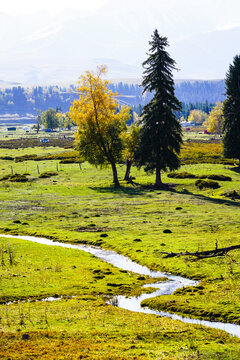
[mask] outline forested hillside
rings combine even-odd
[[[197,103],[195,102],[204,103],[206,100],[210,103],[215,103],[219,101],[224,101],[225,96],[224,80],[210,80],[206,81],[198,80],[176,80],[175,85],[175,93],[178,98],[183,102],[188,103]]]
[[[28,114],[36,115],[38,109],[45,111],[50,107],[55,108],[59,108],[64,112],[68,111],[72,101],[78,97],[75,84],[67,87],[55,86],[39,86],[31,88],[25,88],[21,86],[15,86],[11,88],[0,89],[0,115],[9,114],[18,114],[21,116]],[[201,109],[205,107],[204,111],[208,112],[210,108],[209,104],[213,104],[224,99],[224,80],[214,81],[177,80],[175,84],[176,97],[183,103],[183,112],[178,114],[186,117],[191,109],[196,108]],[[126,104],[132,107],[137,113],[141,112],[142,106],[149,102],[152,96],[152,93],[143,93],[142,86],[120,82],[115,84],[110,84],[110,89],[119,94],[117,98],[120,105]]]

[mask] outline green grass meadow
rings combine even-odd
[[[17,162],[2,159],[6,156],[14,157],[34,154],[42,156],[64,152],[69,150],[52,146],[16,149],[0,149],[0,163],[1,177],[12,173],[27,174],[28,182],[0,181],[0,234],[34,235],[64,242],[95,245],[114,250],[151,269],[169,272],[199,280],[199,286],[176,291],[173,295],[146,300],[145,305],[158,309],[198,318],[240,324],[240,265],[239,250],[231,251],[227,255],[199,260],[186,256],[166,258],[164,252],[194,252],[240,244],[240,201],[224,196],[231,191],[240,191],[240,173],[234,165],[201,163],[184,165],[179,169],[199,176],[212,174],[230,176],[233,181],[218,181],[220,188],[199,190],[195,185],[195,179],[175,179],[163,174],[163,182],[172,184],[170,190],[157,190],[150,187],[155,177],[133,167],[132,174],[136,179],[135,187],[123,181],[125,165],[118,166],[121,187],[114,190],[110,168],[97,169],[88,164],[60,164],[58,160],[27,161]],[[240,340],[222,331],[184,323],[157,316],[133,313],[111,305],[105,302],[116,294],[136,295],[143,291],[141,287],[153,280],[117,268],[79,250],[51,247],[17,239],[0,237],[0,359],[28,359],[240,359]],[[58,174],[47,178],[40,178],[39,174],[50,171]],[[40,301],[49,297],[55,297],[54,301]],[[213,155],[208,150],[207,156]]]

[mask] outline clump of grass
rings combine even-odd
[[[215,181],[211,180],[206,180],[198,179],[200,180],[196,180],[195,184],[199,189],[208,188],[215,189],[220,187],[219,183]]]
[[[58,173],[57,172],[49,171],[47,172],[45,172],[39,175],[39,178],[47,178],[58,175]]]

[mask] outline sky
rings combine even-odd
[[[0,65],[0,80],[24,82],[40,82],[60,80],[67,81],[75,78],[86,69],[94,69],[97,64],[107,64],[109,71],[109,76],[113,78],[138,78],[142,73],[142,63],[145,59],[152,33],[156,27],[160,34],[168,38],[170,46],[168,50],[181,71],[173,75],[177,78],[192,79],[215,79],[224,78],[226,71],[234,56],[240,53],[240,0],[78,0],[0,0],[0,46],[1,50]]]
[[[209,21],[209,17],[216,18],[215,23],[219,22],[215,29],[230,29],[240,25],[240,20],[239,16],[240,10],[240,0],[153,0],[78,0],[6,0],[0,0],[0,12],[10,15],[29,15],[44,10],[53,15],[63,12],[66,9],[71,9],[81,11],[92,11],[97,10],[104,6],[106,10],[114,7],[117,11],[122,10],[129,11],[139,8],[146,9],[160,9],[167,13],[177,9],[178,15],[184,18],[187,14],[190,24],[194,17],[201,16],[203,25]]]
[[[63,11],[66,8],[70,8],[80,10],[93,10],[98,8],[109,2],[109,0],[68,0],[66,3],[66,0],[10,0],[4,1],[6,0],[0,0],[0,12],[2,12],[11,15],[20,15],[31,14],[42,10],[46,10],[52,14]]]
[[[42,10],[46,10],[52,14],[63,11],[66,8],[70,8],[80,10],[94,10],[106,5],[112,5],[118,9],[125,6],[129,9],[136,7],[142,7],[149,8],[147,7],[162,9],[168,9],[184,2],[185,2],[186,6],[181,6],[183,9],[178,9],[179,13],[179,16],[184,15],[185,11],[192,8],[192,16],[197,13],[199,8],[205,8],[206,14],[209,13],[213,16],[223,18],[225,15],[226,19],[226,26],[230,26],[240,22],[239,16],[240,8],[240,4],[239,0],[185,0],[130,0],[126,1],[108,0],[33,0],[0,0],[0,12],[6,13],[10,15],[17,15],[30,14]],[[232,20],[228,15],[232,16]],[[203,17],[203,24],[205,20]]]

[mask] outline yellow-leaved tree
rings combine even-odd
[[[195,124],[200,125],[205,121],[207,120],[208,116],[208,114],[203,111],[195,109],[193,111],[192,109],[188,117],[188,122],[189,122],[193,121]]]
[[[122,107],[119,111],[118,105],[115,99],[116,94],[108,89],[109,82],[101,77],[106,74],[106,66],[100,66],[95,73],[87,70],[80,78],[79,85],[77,92],[79,95],[79,99],[74,101],[70,108],[69,115],[73,122],[77,124],[78,130],[76,134],[76,146],[79,151],[81,156],[90,163],[96,166],[103,166],[107,164],[111,164],[113,175],[113,180],[115,187],[119,186],[116,164],[122,160],[123,141],[122,134],[127,129],[126,122],[130,118],[129,107]]]
[[[223,103],[219,102],[217,102],[215,107],[214,107],[210,113],[208,118],[205,124],[203,124],[207,126],[207,131],[209,132],[216,133],[220,135],[222,133],[223,121]]]

